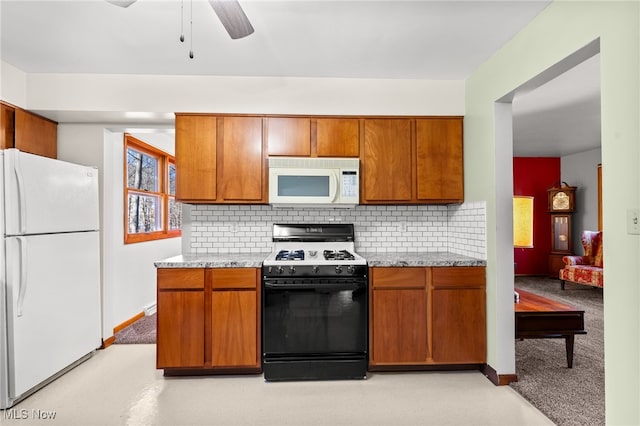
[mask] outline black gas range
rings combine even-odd
[[[274,251],[263,263],[262,271],[263,359],[264,376],[266,381],[289,380],[360,379],[366,378],[368,338],[368,281],[366,260],[354,251],[354,224],[275,224],[273,230]]]

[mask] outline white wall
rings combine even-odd
[[[27,74],[11,65],[5,62],[0,62],[0,99],[17,106],[21,106],[26,104]]]
[[[100,174],[102,261],[102,298],[103,320],[102,326],[103,338],[112,337],[114,327],[131,318],[156,301],[156,286],[154,261],[180,254],[181,238],[176,238],[133,244],[124,245],[124,197],[123,193],[124,165],[124,142],[122,128],[110,129],[98,124],[61,124],[58,128],[58,153],[60,159],[98,167]],[[148,133],[132,133],[136,137],[173,155],[173,134],[153,131]]]
[[[464,81],[456,81],[306,78],[179,76],[60,74],[29,74],[27,78],[28,90],[28,108],[33,110],[70,111],[125,111],[163,113],[188,112],[316,114],[399,115],[464,115]]]
[[[598,222],[597,165],[601,163],[601,148],[596,149],[561,157],[561,178],[570,185],[577,187],[576,194],[576,211],[573,215],[573,241],[574,253],[579,254],[583,254],[580,236],[583,230],[598,230]]]
[[[513,334],[505,324],[512,322],[513,308],[511,289],[513,285],[513,265],[509,263],[509,253],[513,251],[509,244],[510,222],[499,220],[499,213],[509,209],[510,189],[497,178],[497,171],[512,169],[511,159],[505,159],[496,153],[512,150],[511,142],[497,134],[503,125],[496,121],[501,112],[493,106],[518,88],[533,83],[538,85],[555,76],[559,69],[555,64],[566,65],[565,58],[576,59],[572,54],[598,39],[601,65],[603,195],[605,286],[604,291],[606,424],[640,424],[640,310],[640,236],[626,234],[626,208],[638,208],[640,204],[640,125],[638,119],[640,113],[640,2],[615,2],[555,1],[482,66],[467,80],[465,130],[465,190],[467,199],[487,199],[487,233],[488,325],[488,362],[501,374],[510,374],[514,372],[500,354],[511,352],[508,358],[513,359]],[[510,278],[502,273],[511,270]]]

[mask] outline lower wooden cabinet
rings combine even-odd
[[[178,367],[204,367],[204,291],[172,290],[159,292],[157,303],[158,308],[157,321],[157,368]]]
[[[486,317],[485,268],[469,267],[453,267],[449,268],[432,268],[432,296],[433,312],[432,316],[433,362],[438,363],[470,364],[486,362]]]
[[[260,356],[259,269],[255,268],[169,268],[157,270],[157,322],[157,369],[165,369],[165,374],[178,374],[185,371],[194,374],[224,372],[259,372],[261,368]]]
[[[371,345],[370,364],[375,365],[406,363],[413,364],[426,362],[428,358],[427,329],[427,309],[426,268],[373,268],[371,273],[372,281],[372,317],[370,335]]]
[[[485,267],[405,267],[395,268],[373,267],[370,271],[370,368],[376,370],[407,368],[414,366],[484,364],[486,359]]]

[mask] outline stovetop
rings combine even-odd
[[[273,237],[274,244],[273,251],[263,262],[263,276],[282,276],[286,275],[295,276],[349,276],[366,275],[367,261],[355,252],[354,229],[352,224],[296,224],[292,225],[280,224],[274,224]]]
[[[338,243],[334,242],[316,243],[289,243],[275,243],[273,251],[265,260],[263,264],[276,266],[305,265],[366,265],[366,260],[355,252],[353,243]]]

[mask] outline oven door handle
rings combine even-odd
[[[329,290],[340,291],[357,290],[365,287],[366,283],[324,283],[302,284],[284,284],[264,282],[265,289],[274,290]]]

